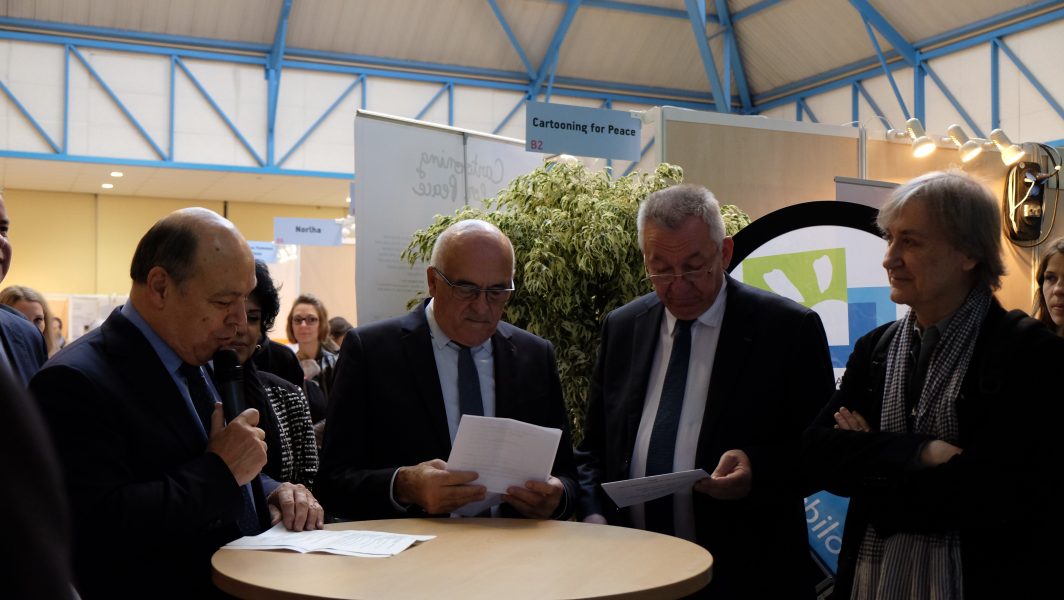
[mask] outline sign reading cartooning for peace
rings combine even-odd
[[[526,150],[532,152],[618,159],[638,161],[640,156],[641,121],[629,112],[604,109],[596,109],[559,104],[528,101],[526,105]]]

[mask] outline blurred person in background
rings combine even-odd
[[[26,317],[43,335],[48,356],[53,355],[58,349],[55,344],[55,334],[52,314],[45,298],[34,289],[23,286],[10,286],[0,291],[0,303],[14,308]]]
[[[1059,335],[1064,335],[1064,237],[1055,240],[1048,245],[1046,252],[1039,261],[1036,279],[1038,287],[1035,293],[1035,308],[1034,317],[1049,327]]]
[[[262,343],[280,311],[280,298],[266,265],[260,261],[255,261],[256,286],[246,300],[247,328],[239,330],[232,345],[245,369],[245,393],[250,405],[269,407],[263,424],[267,434],[267,462],[262,472],[277,481],[286,481],[311,487],[318,470],[318,457],[309,406],[301,387],[290,382],[275,374],[258,369],[252,356],[266,351]]]
[[[329,337],[328,313],[323,303],[312,294],[301,294],[296,299],[288,316],[286,330],[287,335],[303,368],[305,380],[304,389],[311,408],[311,415],[317,427],[321,428],[334,375],[338,348]]]
[[[66,340],[63,334],[63,322],[61,318],[57,316],[53,316],[52,321],[53,325],[55,350],[57,351],[63,348],[66,344]]]
[[[25,385],[47,359],[44,341],[22,314],[0,302],[0,368],[6,367],[12,372],[19,384]],[[11,265],[12,249],[8,236],[11,224],[7,213],[2,191],[0,189],[0,283],[4,279]]]
[[[336,316],[329,319],[329,335],[333,343],[339,348],[342,344],[343,339],[347,332],[353,329],[353,325],[341,316]]]

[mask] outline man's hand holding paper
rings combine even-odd
[[[561,481],[550,475],[561,434],[559,429],[541,427],[510,419],[464,415],[460,424],[448,463],[450,468],[472,471],[479,475],[471,482],[482,485],[492,494],[503,494],[497,500],[507,502],[523,515],[532,518],[551,518],[564,498],[564,487]]]

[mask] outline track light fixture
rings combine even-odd
[[[913,157],[920,158],[930,155],[936,149],[936,145],[933,139],[927,135],[925,130],[918,118],[911,118],[906,121],[906,129],[909,135],[913,139],[912,145]]]
[[[962,163],[967,163],[974,159],[982,153],[983,149],[983,140],[969,138],[960,126],[956,124],[951,124],[947,129],[948,136],[958,148]]]
[[[994,129],[990,134],[990,139],[997,147],[1001,154],[1002,162],[1007,166],[1013,165],[1023,159],[1026,153],[1022,146],[1012,143],[1002,129]]]

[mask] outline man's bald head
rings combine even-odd
[[[130,268],[133,285],[130,296],[131,303],[159,336],[188,364],[203,364],[220,348],[229,344],[240,327],[246,327],[245,299],[255,285],[254,258],[247,243],[232,223],[213,212],[202,208],[189,208],[172,213],[155,224],[138,243]]]

